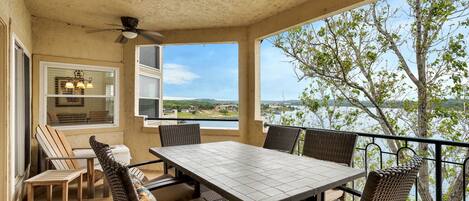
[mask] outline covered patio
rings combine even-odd
[[[146,73],[140,66],[139,48],[152,45],[235,43],[238,48],[238,117],[233,120],[237,122],[238,128],[200,127],[200,137],[202,145],[215,142],[233,141],[244,145],[227,145],[238,149],[258,151],[267,158],[273,159],[269,152],[259,151],[258,147],[264,146],[267,129],[276,125],[265,125],[261,117],[260,86],[260,43],[264,38],[291,28],[368,4],[370,0],[242,0],[230,1],[208,0],[204,1],[142,0],[102,0],[98,1],[64,0],[0,0],[0,87],[2,94],[0,105],[0,119],[2,123],[0,130],[0,198],[9,201],[26,199],[26,180],[40,173],[47,165],[36,136],[38,126],[49,124],[62,133],[72,148],[90,148],[89,138],[94,135],[100,142],[112,145],[125,145],[131,155],[131,163],[154,160],[159,158],[192,176],[207,189],[234,200],[245,200],[238,195],[207,181],[205,175],[185,166],[192,166],[169,156],[167,150],[158,150],[161,146],[159,124],[169,124],[178,118],[149,118],[139,114],[139,75]],[[122,33],[118,31],[88,33],[92,30],[104,28],[115,28],[113,24],[121,25],[121,16],[131,16],[139,19],[138,28],[157,31],[163,35],[156,40],[140,35],[126,39],[125,43],[115,42]],[[89,96],[73,92],[67,96],[59,92],[63,76],[63,90],[69,82],[75,85],[80,83],[95,89],[102,85],[103,91]],[[453,144],[449,142],[390,137],[385,139],[405,141],[407,147],[407,142],[432,143],[437,147],[446,146],[469,147],[466,143]],[[165,167],[159,163],[144,166],[143,172],[153,178],[162,175]],[[353,173],[337,180],[353,179],[365,176],[364,172],[334,166],[339,176],[348,171]],[[104,106],[93,111],[79,111],[76,106],[84,103],[75,98],[81,98],[88,103],[103,102]],[[436,169],[436,200],[441,200],[441,169]],[[112,197],[102,198],[103,190],[100,182],[95,197],[88,200],[112,200]],[[166,56],[158,51],[156,62],[159,67]],[[359,137],[366,137],[374,141],[379,135],[359,133]],[[45,199],[46,193],[38,190],[36,199]],[[441,168],[442,162],[441,155],[432,158]],[[273,155],[292,162],[288,155]],[[301,193],[292,200],[308,198]],[[75,110],[60,110],[64,108],[73,106]],[[22,71],[16,69],[19,64],[24,67]],[[17,105],[25,105],[19,111]],[[295,128],[304,132],[307,128]],[[17,137],[18,133],[26,133],[21,137]],[[148,123],[153,119],[158,123]],[[311,197],[322,192],[314,192]],[[163,112],[161,105],[157,110]],[[365,147],[356,148],[367,151]],[[97,77],[103,77],[101,83]],[[289,199],[286,195],[280,199]],[[88,197],[85,189],[84,198]],[[158,72],[164,71],[161,66]],[[299,151],[291,150],[298,155]]]

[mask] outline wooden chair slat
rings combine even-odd
[[[63,142],[62,141],[59,137],[57,133],[56,129],[53,128],[47,125],[46,124],[46,128],[48,131],[53,140],[53,142],[58,149],[61,156],[62,157],[71,157],[64,146]],[[66,164],[68,169],[76,169],[71,161],[72,160],[63,160]]]
[[[43,126],[39,125],[37,128],[37,134],[36,136],[40,145],[48,157],[62,157],[61,153],[55,143],[50,134],[48,134],[48,129]],[[54,165],[56,169],[60,170],[64,170],[68,169],[68,165],[62,160],[51,160],[52,164]]]
[[[52,128],[52,127],[48,125],[45,127],[49,127],[49,129],[51,129],[55,130],[56,134],[58,137],[64,148],[66,152],[69,157],[75,157],[75,155],[71,146],[68,142],[64,134],[60,131]],[[79,164],[77,160],[70,160],[71,164],[72,162],[73,169],[78,169],[80,168]]]

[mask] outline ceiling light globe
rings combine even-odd
[[[123,36],[129,39],[133,39],[137,37],[138,34],[136,32],[130,31],[123,31],[122,34]]]

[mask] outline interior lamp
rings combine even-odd
[[[68,81],[67,83],[66,81],[65,88],[70,89],[74,88],[74,84],[72,82]]]
[[[78,88],[84,89],[85,87],[84,83],[81,81],[79,81],[76,86]]]
[[[89,81],[86,85],[86,88],[94,88],[93,84],[90,82]]]

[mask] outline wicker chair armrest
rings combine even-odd
[[[348,187],[346,186],[338,186],[340,187],[336,187],[335,189],[340,190],[353,195],[356,196],[361,197],[362,193],[362,192],[359,191]]]
[[[163,162],[163,161],[159,159],[160,160],[152,160],[138,163],[134,164],[131,164],[126,167],[130,168],[137,167],[141,166],[146,165],[157,163],[159,163]]]
[[[169,186],[185,183],[192,181],[189,177],[182,177],[176,178],[170,177],[172,178],[167,178],[151,182],[144,185],[147,189],[151,191]]]

